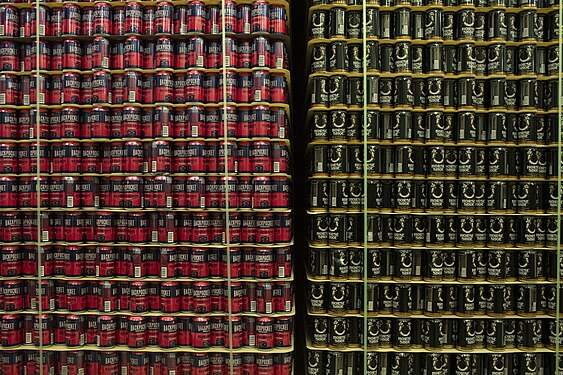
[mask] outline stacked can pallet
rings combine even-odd
[[[477,0],[385,0],[312,0],[309,12],[310,109],[308,113],[310,174],[308,277],[307,298],[307,374],[438,375],[560,374],[555,359],[558,274],[561,270],[557,261],[558,139],[559,4],[553,1]]]
[[[289,143],[288,1],[280,0],[193,0],[185,2],[26,2],[0,3],[0,308],[0,374],[40,373],[47,374],[219,374],[236,373],[290,375],[293,370],[293,290],[291,190]]]

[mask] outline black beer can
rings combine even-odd
[[[520,109],[525,109],[527,108],[534,109],[538,107],[538,92],[537,87],[538,81],[534,78],[530,78],[528,79],[522,79],[518,81],[518,86],[519,98],[518,102]]]
[[[319,73],[328,71],[328,51],[329,45],[323,43],[321,44],[315,44],[312,49],[311,64],[310,69],[311,67],[311,73]]]
[[[457,53],[457,72],[460,74],[473,74],[475,70],[475,51],[473,43],[463,43],[458,46]]]
[[[367,8],[367,22],[366,26],[367,28],[366,33],[369,38],[378,38],[380,35],[380,22],[381,22],[379,14],[379,9],[369,7],[371,8]],[[377,1],[373,0],[371,1]]]
[[[328,272],[328,256],[327,249],[309,248],[309,265],[311,273],[317,277],[323,279],[327,278]]]
[[[331,145],[328,150],[327,154],[328,172],[332,175],[343,175],[348,173],[349,160],[348,147],[345,145]]]
[[[488,64],[487,63],[487,57],[488,51],[487,47],[483,46],[476,46],[474,47],[475,53],[475,74],[478,75],[485,75],[487,68]]]
[[[517,74],[517,67],[518,51],[517,47],[508,46],[506,47],[505,48],[505,71],[507,75],[513,75]]]
[[[347,106],[346,96],[347,97],[346,93],[348,85],[347,77],[343,75],[334,75],[329,77],[328,83],[328,90],[329,106]]]
[[[507,41],[510,41],[514,42],[518,41],[518,32],[517,25],[518,21],[517,19],[517,15],[513,13],[508,13],[507,12],[505,21],[507,29]]]
[[[485,40],[486,32],[486,22],[487,14],[485,13],[475,13],[474,28],[474,40],[477,41],[483,41]]]
[[[421,12],[413,12],[411,15],[412,20],[411,25],[411,29],[410,34],[412,39],[415,40],[420,40],[424,39],[425,25],[425,14]]]
[[[534,72],[538,75],[543,75],[548,74],[548,52],[549,54],[552,49],[558,49],[553,46],[547,48],[543,47],[536,47],[536,53],[535,60],[536,72]]]
[[[344,90],[346,93],[346,102],[350,108],[356,108],[363,107],[364,103],[363,79],[360,77],[348,77],[346,86]]]
[[[506,40],[507,34],[506,22],[505,21],[506,15],[506,11],[503,9],[494,9],[487,14],[487,21],[488,27],[487,32],[488,40],[493,41],[497,40],[502,41]]]
[[[317,111],[313,113],[311,121],[311,141],[321,141],[329,139],[329,112],[323,111]]]
[[[348,57],[348,43],[341,41],[332,42],[328,48],[329,71],[334,72],[345,72],[349,70]]]
[[[393,16],[391,12],[379,12],[379,38],[382,39],[389,39],[393,38],[392,22]]]
[[[448,41],[454,40],[455,36],[455,24],[456,20],[455,13],[453,12],[444,12],[442,15],[442,39]]]
[[[506,73],[506,46],[500,43],[496,43],[490,45],[487,50],[487,72],[489,75],[502,74]]]
[[[346,37],[349,39],[360,39],[363,37],[362,32],[362,11],[350,11],[352,10],[346,12],[346,26],[347,24]]]
[[[311,160],[311,170],[313,174],[328,175],[329,172],[328,167],[328,155],[329,145],[315,145],[312,151]]]
[[[410,39],[410,26],[411,22],[410,21],[411,15],[410,8],[404,7],[395,11],[394,24],[395,28],[394,29],[394,39]]]
[[[519,47],[518,50],[517,68],[518,74],[523,75],[532,74],[536,74],[536,44],[526,44]]]
[[[411,46],[411,71],[414,73],[423,73],[426,67],[424,60],[425,54],[425,47],[420,45]]]
[[[328,208],[329,198],[328,191],[328,186],[329,182],[326,180],[313,180],[309,182],[310,190],[310,195],[309,209],[311,210],[326,211]]]
[[[367,69],[370,72],[378,72],[380,69],[380,50],[379,46],[378,41],[372,40],[367,40],[367,55],[365,56]],[[358,59],[353,55],[353,61],[356,66]],[[354,49],[349,45],[349,54],[353,53]],[[363,47],[359,55],[360,59],[358,60],[362,60],[361,58],[363,55]]]
[[[537,15],[535,10],[526,10],[519,13],[518,16],[519,17],[518,24],[518,35],[519,41],[543,41],[543,36],[536,35],[536,24],[538,15]],[[543,32],[543,28],[539,29]],[[543,24],[543,20],[541,23]]]
[[[324,317],[318,317],[314,316],[316,317],[311,317],[312,322],[309,326],[311,327],[311,338],[313,346],[326,347],[329,341],[329,327],[328,318]]]
[[[328,135],[330,140],[347,140],[347,112],[342,110],[335,110],[329,112],[329,125],[330,123]]]
[[[442,43],[429,43],[426,48],[426,62],[425,71],[428,73],[438,73],[442,72],[446,69],[443,59],[443,53],[444,47]]]
[[[393,58],[394,56],[394,71],[399,73],[406,72],[411,72],[412,68],[412,52],[411,50],[412,46],[410,42],[400,41],[394,45]]]
[[[329,81],[328,77],[322,76],[312,77],[311,98],[311,107],[329,107],[329,85],[328,81]]]
[[[381,107],[393,107],[393,79],[389,78],[381,78],[379,81],[379,100]]]
[[[456,37],[458,40],[462,40],[466,39],[471,40],[474,38],[474,32],[475,14],[474,9],[469,8],[467,9],[461,9],[457,14],[457,28]]]
[[[427,79],[427,90],[426,88],[427,96],[427,107],[444,107],[443,88],[442,90],[443,82],[443,78],[439,77],[431,77]]]
[[[444,45],[443,48],[442,60],[441,64],[444,73],[449,74],[456,74],[457,70],[457,50],[456,46],[450,45]]]
[[[347,26],[346,17],[346,8],[340,7],[333,7],[329,12],[329,18],[328,23],[329,27],[328,38],[346,38],[346,24]]]
[[[320,39],[327,38],[329,35],[328,31],[329,19],[329,15],[328,11],[322,10],[316,10],[312,12],[311,20],[310,35],[310,39]]]
[[[425,15],[424,34],[425,39],[442,39],[442,33],[443,29],[442,24],[442,10],[437,8],[427,10]]]
[[[329,217],[326,213],[321,215],[315,215],[310,217],[310,233],[309,238],[312,243],[319,244],[328,244],[328,237]]]

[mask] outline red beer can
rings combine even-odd
[[[125,79],[124,75],[120,74],[112,74],[111,85],[111,102],[114,104],[123,104],[126,99],[126,94],[124,89],[125,85]],[[113,61],[115,61],[115,53],[114,56]]]
[[[0,104],[5,105],[20,105],[20,97],[19,93],[20,87],[18,78],[14,75],[10,74],[0,74]]]
[[[274,319],[267,317],[260,317],[256,319],[256,346],[261,349],[270,349],[275,347],[274,324]]]
[[[125,68],[143,68],[143,63],[142,46],[140,38],[136,36],[131,36],[126,39],[124,45],[124,50]]]
[[[81,11],[80,7],[74,4],[64,4],[62,10],[63,10],[62,31],[62,35],[81,35],[81,25],[82,21],[81,18]]]
[[[270,132],[270,138],[278,138],[285,139],[288,134],[287,131],[288,126],[288,122],[285,110],[282,108],[272,108],[270,114],[271,125]]]
[[[288,146],[283,142],[272,142],[271,148],[272,162],[273,166],[272,171],[274,173],[289,173],[289,167],[290,163],[289,158],[289,153]]]
[[[63,53],[62,68],[65,69],[80,70],[82,67],[82,57],[83,51],[80,42],[75,39],[66,39],[63,43]]]
[[[242,4],[238,6],[237,13],[237,33],[244,34],[251,34],[251,4]]]
[[[125,8],[121,6],[117,6],[112,9],[113,12],[112,17],[112,35],[124,35],[125,33],[125,23],[126,25],[125,18],[126,18],[125,13]]]
[[[119,352],[99,352],[99,368],[98,366],[99,371],[98,373],[102,375],[111,375],[118,374],[119,368]]]
[[[64,252],[66,253],[65,257],[67,260],[66,264],[63,262],[63,274],[66,276],[82,276],[84,272],[84,259],[85,255],[83,247],[73,246],[66,246]],[[56,262],[55,265],[56,268]]]
[[[271,48],[269,40],[264,37],[260,36],[255,38],[252,48],[252,54],[251,67],[270,67],[271,55]]]
[[[146,214],[142,213],[130,213],[128,219],[128,234],[129,242],[136,243],[144,243],[148,241],[149,227],[149,221]]]
[[[249,103],[253,101],[252,94],[253,78],[251,73],[243,72],[238,74],[237,81],[237,98],[238,102],[245,103]],[[246,111],[250,111],[248,108],[244,107]],[[249,130],[249,134],[251,133]],[[240,111],[240,106],[239,109]]]
[[[127,34],[143,34],[143,6],[135,2],[127,2],[125,9],[125,21],[124,32]]]
[[[97,346],[102,347],[111,347],[116,345],[116,333],[117,325],[115,317],[107,315],[103,315],[98,317],[97,322],[97,332],[96,336]]]
[[[256,242],[262,244],[269,244],[275,242],[274,232],[274,215],[271,213],[255,213],[256,223]]]
[[[173,54],[174,53],[172,40],[168,37],[162,37],[157,39],[155,47],[155,54],[151,57],[156,63],[156,68],[173,68],[174,59]]]
[[[255,102],[266,102],[270,101],[271,97],[270,88],[270,75],[268,71],[262,70],[257,70],[253,72],[253,82],[251,94],[251,100]]]
[[[148,311],[148,286],[146,282],[131,282],[130,285],[129,311],[140,313]]]
[[[221,16],[221,10],[219,6],[208,6],[206,10],[206,28],[205,33],[210,34],[217,34],[220,32]]]
[[[210,242],[210,235],[209,231],[210,227],[210,222],[209,213],[205,212],[198,212],[192,214],[193,226],[191,242],[197,244],[204,244]]]
[[[80,207],[99,207],[99,194],[98,190],[99,184],[99,178],[91,176],[86,176],[81,179],[79,184],[80,194]]]
[[[0,207],[18,207],[19,199],[18,194],[19,186],[15,177],[0,177]]]
[[[46,345],[52,345],[54,336],[53,337],[53,332],[52,321],[49,315],[45,314],[39,315],[33,315],[33,330],[32,334],[33,338],[33,343],[35,346]],[[40,325],[42,330],[40,334]]]
[[[223,15],[224,21],[222,20],[220,24],[220,31],[224,30],[223,29],[223,21],[225,26],[225,32],[230,33],[235,33],[237,30],[237,11],[236,4],[234,0],[225,0],[224,5],[224,13]]]
[[[175,317],[169,316],[164,316],[159,318],[159,325],[158,346],[162,348],[175,348],[177,345],[177,337],[178,325]]]
[[[143,149],[143,145],[141,142],[133,141],[129,141],[124,144],[123,151],[123,158],[121,162],[121,167],[119,171],[129,173],[139,173],[143,171],[143,160],[144,154]],[[112,162],[113,164],[113,157]]]
[[[85,344],[85,337],[83,319],[81,316],[73,315],[66,315],[65,332],[65,343],[68,347],[72,347],[81,346]]]
[[[187,49],[187,55],[186,68],[209,68],[208,62],[209,56],[209,52],[210,48],[207,43],[213,43],[210,41],[206,43],[202,37],[196,36],[189,39]],[[218,43],[212,42],[216,45]]]
[[[18,37],[20,36],[19,23],[19,17],[18,10],[14,7],[10,5],[4,5],[0,7],[0,36]],[[26,36],[25,34],[21,36]]]
[[[79,73],[67,72],[63,74],[62,81],[62,87],[61,104],[80,104],[81,92],[80,94],[81,84]]]
[[[111,91],[111,87],[112,83],[110,74],[103,71],[99,71],[94,74],[92,80],[92,103],[112,103]]]
[[[24,286],[21,280],[10,280],[2,282],[2,289],[4,308],[5,311],[18,311],[24,309]]]
[[[94,5],[93,16],[94,34],[111,34],[112,29],[112,25],[111,8],[109,4],[103,2],[99,2]]]
[[[144,348],[146,345],[146,331],[147,327],[146,322],[144,317],[136,316],[130,316],[128,319],[128,338],[127,343],[128,347],[133,348]]]
[[[174,17],[174,6],[167,2],[161,2],[157,4],[155,12],[155,30],[157,34],[172,34],[173,30],[172,25]]]
[[[200,173],[205,173],[206,171],[207,160],[205,152],[205,143],[198,141],[188,142],[188,170],[185,172]],[[1,151],[1,144],[0,149]]]
[[[189,146],[187,142],[173,142],[171,151],[172,157],[172,167],[171,165],[172,172],[185,172],[191,167],[188,165],[189,155],[188,157]]]
[[[272,206],[272,180],[268,177],[255,177],[253,180],[253,192],[254,190],[253,199],[253,208],[260,208],[258,209],[271,208]]]
[[[95,106],[91,112],[87,113],[87,118],[88,126],[86,126],[91,128],[90,135],[91,138],[110,138],[110,113],[108,108],[103,107],[99,106]],[[83,134],[84,138],[88,136],[88,130]]]
[[[251,11],[251,32],[257,32],[270,33],[270,7],[268,2],[264,0],[258,0],[253,3]]]
[[[5,277],[9,277],[20,276],[22,273],[22,267],[23,263],[22,256],[23,255],[20,247],[4,246],[0,248],[0,276]]]
[[[113,224],[113,214],[110,212],[98,212],[95,219],[96,235],[96,240],[100,242],[114,242],[116,233]]]
[[[0,69],[3,71],[15,71],[19,69],[19,57],[18,50],[14,42],[8,41],[2,41],[0,44]]]
[[[287,103],[288,101],[287,82],[284,73],[272,73],[270,76],[270,101],[273,103]]]
[[[155,35],[156,31],[156,27],[155,20],[156,16],[155,7],[153,6],[146,6],[144,7],[143,16],[143,31],[144,35]]]
[[[65,142],[61,144],[53,144],[51,152],[52,157],[51,168],[54,173],[80,173],[82,152],[79,142]]]
[[[271,59],[269,64],[270,68],[283,69],[288,69],[289,65],[287,55],[287,48],[283,41],[273,41],[271,47],[271,56],[270,54]]]
[[[141,73],[134,71],[126,71],[123,81],[123,93],[124,101],[133,103],[142,100],[142,84]]]
[[[178,282],[162,282],[160,290],[160,311],[167,313],[172,313],[180,311],[180,290]]]
[[[205,4],[198,0],[194,0],[196,1],[192,1],[188,4],[187,21],[187,26],[185,32],[180,34],[189,33],[203,33],[207,30],[205,29],[206,23],[206,11]]]
[[[210,345],[210,335],[211,329],[210,322],[210,318],[205,316],[199,317],[200,316],[192,318],[191,337],[192,347],[197,348],[208,348]]]
[[[177,104],[182,104],[186,102],[186,83],[184,74],[180,73],[181,74],[175,74],[173,78],[173,102]],[[179,109],[175,109],[175,114],[177,110],[179,113],[185,113],[185,109],[181,108]],[[185,123],[185,118],[182,118],[179,122],[183,119]],[[182,69],[184,68],[179,68]]]
[[[21,316],[17,315],[9,315],[7,314],[0,317],[0,342],[3,347],[8,347],[20,345],[24,343],[23,336],[23,322]],[[6,364],[4,361],[4,370]],[[12,373],[15,375],[17,373]]]
[[[122,128],[121,132],[124,137],[129,138],[139,138],[141,135],[141,123],[142,113],[140,107],[130,106],[125,106],[122,111]]]
[[[107,277],[111,277],[115,275],[115,263],[117,259],[117,255],[113,247],[108,247],[100,246],[96,248],[96,258],[97,262],[96,267],[96,276]]]
[[[209,265],[207,261],[207,250],[204,248],[192,248],[189,255],[190,256],[189,261],[191,266],[190,277],[197,278],[205,278],[209,277]]]
[[[62,107],[60,114],[60,121],[57,125],[52,123],[51,129],[53,139],[66,138],[81,138],[81,118],[80,109],[73,107]]]
[[[270,24],[270,28],[269,32],[272,34],[287,35],[287,15],[285,7],[281,5],[271,5],[269,14]]]
[[[99,172],[100,168],[99,162],[100,160],[100,150],[96,143],[85,142],[87,143],[82,143],[82,171],[85,173],[95,173]]]
[[[185,92],[186,100],[190,102],[204,102],[207,98],[207,90],[213,88],[207,87],[207,78],[201,71],[195,70],[191,70],[186,74],[185,85]],[[213,101],[208,100],[209,103]]]
[[[172,74],[168,72],[159,71],[154,78],[154,102],[160,102],[173,103],[173,97],[174,83]]]
[[[272,173],[272,158],[271,147],[270,142],[266,141],[258,141],[253,143],[251,149],[251,153],[253,169],[253,172],[260,173]]]

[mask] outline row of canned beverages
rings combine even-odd
[[[434,0],[430,1],[424,0],[406,0],[395,3],[395,0],[385,0],[380,2],[379,0],[365,0],[366,6],[375,6],[379,5],[384,6],[434,6],[440,8],[444,7],[471,6],[477,7],[524,8],[529,7],[536,8],[548,8],[556,4],[551,0],[543,1],[545,0],[448,0],[444,1],[440,0]],[[310,0],[310,6],[323,5],[332,5],[337,6],[346,5],[350,6],[359,5],[363,5],[364,0]]]
[[[376,314],[392,314],[397,316],[420,315],[431,317],[487,317],[512,318],[532,317],[545,314],[555,315],[557,306],[555,297],[558,287],[554,284],[549,286],[528,284],[516,285],[455,285],[433,284],[423,285],[401,284],[368,284],[367,311]],[[330,282],[332,283],[311,283],[308,287],[307,304],[311,313],[322,314],[361,314],[365,305],[363,298],[364,287],[363,283]]]
[[[225,314],[230,311],[234,314],[290,314],[293,308],[293,284],[286,282],[270,282],[258,283],[231,281],[230,286],[230,307],[229,303],[229,285],[228,281],[212,282],[179,282],[173,281],[151,282],[134,281],[128,282],[102,281],[85,281],[81,280],[67,281],[61,280],[55,281],[43,279],[40,284],[42,295],[38,296],[38,281],[11,280],[2,282],[1,309],[7,312],[17,312],[30,309],[35,310],[39,308],[39,300],[43,312],[63,310],[73,312],[87,311],[105,313],[113,312],[136,313],[144,313],[150,311],[167,314],[174,313],[181,313],[185,315],[218,313]]]
[[[198,349],[221,347],[237,349],[245,347],[253,347],[259,349],[289,348],[292,344],[293,319],[289,317],[281,318],[271,318],[265,317],[253,318],[236,316],[232,317],[194,317],[190,318],[169,316],[153,317],[132,316],[126,317],[110,316],[46,315],[1,315],[0,320],[0,340],[4,348],[27,344],[32,344],[36,346],[65,345],[70,348],[79,347],[86,345],[96,345],[101,348],[106,348],[123,345],[130,349],[138,349],[154,346],[168,349],[180,347],[191,347]],[[43,325],[43,331],[39,333],[39,325]]]
[[[391,210],[396,212],[423,211],[430,213],[453,212],[505,213],[548,213],[557,211],[557,182],[489,181],[448,181],[438,180],[434,181],[394,180],[368,180],[366,187],[362,179],[342,179],[320,180],[310,180],[310,193],[309,210],[319,212],[362,210],[364,206],[364,190],[367,190],[367,209]]]
[[[129,176],[125,177],[100,178],[96,177],[41,177],[41,197],[39,202],[37,192],[37,177],[26,178],[0,177],[0,197],[2,201],[0,207],[6,208],[27,207],[37,207],[38,201],[41,207],[96,208],[225,208],[227,199],[231,208],[263,209],[278,208],[290,208],[291,197],[290,192],[290,183],[287,177],[196,177],[170,177],[166,176],[148,177]],[[226,183],[228,183],[228,197],[226,190]]]
[[[532,247],[553,247],[557,242],[557,219],[555,215],[546,217],[538,216],[492,215],[488,216],[460,215],[451,215],[367,214],[367,222],[364,222],[362,213],[350,214],[339,214],[334,213],[311,215],[308,219],[308,237],[310,242],[316,245],[332,245],[341,246],[361,244],[364,240],[364,227],[367,232],[367,245],[419,246],[445,246],[472,247],[476,245],[491,247],[513,246]]]
[[[538,47],[534,44],[524,44],[518,47],[508,46],[502,43],[497,43],[486,46],[476,46],[470,42],[457,45],[445,45],[441,42],[434,42],[423,45],[415,45],[407,41],[401,41],[391,44],[373,40],[366,43],[366,68],[368,72],[403,72],[439,74],[439,73],[456,74],[496,75],[500,74],[521,75],[527,74],[550,75],[556,75],[558,70],[558,46]],[[359,73],[363,72],[363,60],[364,50],[362,44],[337,40],[330,43],[322,43],[314,44],[312,48],[311,73],[336,72],[343,72]]]
[[[46,350],[42,351],[43,359],[40,363],[39,351],[4,351],[0,354],[0,370],[3,375],[38,374],[42,363],[44,374],[93,375],[173,375],[206,375],[229,374],[232,363],[234,374],[257,375],[293,375],[293,353],[276,354],[242,353],[193,353],[183,352],[163,353],[155,352],[95,351],[70,351],[58,352]]]
[[[61,42],[52,42],[40,41],[39,46],[39,69],[60,71],[65,69],[82,70],[90,70],[156,69],[218,69],[224,66],[230,68],[266,68],[289,69],[286,43],[261,36],[248,40],[240,40],[233,37],[226,37],[227,47],[226,65],[223,64],[222,41],[207,40],[202,37],[195,36],[183,41],[165,37],[155,40],[144,40],[140,37],[132,36],[122,40],[110,40],[104,37],[96,37],[91,41],[67,39]],[[37,70],[37,47],[35,43],[18,43],[8,40],[0,42],[0,70],[9,72]]]
[[[341,74],[326,76],[316,76],[311,78],[311,90],[310,101],[311,107],[327,108],[340,107],[359,108],[364,106],[364,95],[367,95],[367,106],[392,108],[397,107],[407,108],[411,107],[428,108],[454,107],[462,109],[482,109],[503,110],[509,109],[532,110],[544,109],[548,110],[557,108],[557,79],[551,79],[546,81],[533,78],[524,78],[517,80],[507,80],[503,77],[487,79],[478,79],[471,77],[452,79],[446,79],[440,76],[424,78],[412,78],[408,75],[391,78],[368,75],[367,80],[367,90],[364,90],[363,77],[359,75],[351,77]]]
[[[399,109],[392,111],[380,111],[368,108],[365,125],[368,141],[399,142],[417,142],[449,144],[455,143],[480,145],[498,143],[514,145],[539,144],[553,144],[557,142],[557,114],[539,114],[533,111],[516,113],[509,113],[500,111],[478,112],[463,110],[452,112],[433,109],[418,111]],[[311,113],[310,126],[310,138],[312,142],[335,141],[363,141],[364,113],[359,110],[331,110],[329,111],[315,111]]]
[[[267,70],[256,70],[251,73],[238,73],[231,70],[227,72],[227,84],[224,83],[223,74],[218,72],[210,73],[197,70],[192,70],[185,74],[176,74],[166,71],[159,71],[155,74],[143,74],[138,71],[127,70],[124,74],[111,74],[103,71],[83,75],[73,72],[67,72],[63,74],[40,77],[40,86],[37,90],[36,75],[20,76],[8,73],[0,75],[1,104],[5,105],[24,106],[37,103],[50,105],[71,104],[116,104],[131,103],[152,104],[156,103],[183,104],[187,102],[212,104],[221,102],[258,103],[264,102],[288,104],[289,92],[285,73],[271,73]],[[227,91],[224,96],[224,84]]]
[[[306,375],[352,375],[360,373],[367,375],[415,375],[424,373],[432,375],[524,375],[561,374],[561,365],[556,365],[556,354],[529,353],[507,354],[481,354],[403,353],[385,353],[367,352],[367,367],[364,371],[364,353],[358,352],[321,351],[309,349],[307,353],[307,360]]]
[[[27,173],[88,173],[92,174],[131,173],[222,173],[226,170],[230,173],[248,173],[265,174],[290,172],[290,158],[288,145],[284,142],[256,141],[229,141],[209,141],[175,142],[164,141],[144,142],[137,141],[117,142],[98,144],[94,143],[64,142],[50,144],[41,142],[38,149],[36,142],[22,143],[0,143],[0,173],[6,174]],[[162,183],[171,177],[161,176]],[[37,151],[41,159],[37,165]],[[225,150],[227,156],[225,161]]]
[[[36,20],[40,22],[39,35],[44,36],[80,35],[84,36],[141,34],[146,35],[172,34],[183,35],[194,33],[219,34],[223,31],[223,17],[225,24],[225,32],[241,34],[260,33],[269,33],[287,36],[288,31],[286,7],[284,5],[272,4],[264,0],[256,0],[251,4],[238,4],[234,1],[228,1],[225,5],[225,15],[222,14],[222,7],[217,5],[207,5],[202,1],[191,1],[184,5],[174,5],[170,2],[162,1],[153,6],[147,6],[134,2],[112,6],[111,2],[95,2],[89,6],[81,7],[77,4],[62,4],[55,8],[40,5],[38,18],[36,8],[27,8],[19,9],[12,5],[3,5],[0,9],[2,16],[2,32],[0,36],[23,37],[30,37],[35,35],[37,29]]]
[[[364,175],[364,164],[367,164],[367,175],[385,175],[411,177],[416,176],[439,177],[472,177],[477,179],[494,178],[524,178],[547,179],[557,176],[560,165],[556,148],[520,147],[484,147],[447,147],[430,144],[423,146],[402,145],[404,146],[367,144],[368,157],[364,156],[363,144],[334,144],[332,145],[315,145],[309,153],[309,166],[311,174],[318,176],[331,176]]]
[[[509,12],[505,9],[491,9],[487,12],[477,11],[471,7],[460,9],[452,9],[430,6],[425,12],[412,10],[407,6],[403,6],[393,11],[381,11],[377,8],[367,8],[367,28],[366,33],[368,38],[393,39],[432,40],[438,39],[447,40],[492,41],[554,41],[558,39],[559,18],[556,10],[548,14],[538,14],[536,9],[523,9],[518,13]],[[336,6],[328,10],[312,10],[309,26],[309,39],[340,38],[359,39],[363,37],[362,16],[362,10],[349,10],[344,6]]]
[[[287,177],[203,177],[167,177],[163,176],[151,177],[130,176],[126,177],[100,178],[96,177],[42,177],[40,201],[37,195],[37,177],[22,178],[8,177],[0,177],[0,208],[35,208],[39,203],[41,207],[92,208],[224,208],[228,199],[230,208],[261,209],[291,208],[290,182]],[[228,183],[228,196],[226,188]]]
[[[495,351],[516,348],[526,351],[547,347],[554,348],[557,340],[555,320],[544,320],[528,319],[524,320],[496,319],[480,320],[462,319],[411,319],[367,318],[367,338],[363,337],[364,318],[324,317],[310,317],[311,342],[312,346],[337,348],[354,347],[360,348],[366,339],[368,347],[375,348],[386,348],[392,347],[399,349],[425,348],[429,350],[444,349],[470,350],[484,348]]]
[[[9,140],[35,140],[37,129],[42,140],[68,138],[92,139],[92,143],[102,139],[143,138],[215,138],[224,137],[223,119],[225,115],[225,107],[204,107],[199,105],[180,107],[160,106],[153,108],[143,108],[136,106],[125,106],[121,108],[110,108],[103,106],[95,106],[91,108],[64,107],[60,109],[41,109],[39,128],[36,123],[36,109],[20,110],[0,108],[0,139]],[[244,107],[237,107],[231,104],[226,106],[227,120],[227,136],[243,138],[286,138],[289,134],[289,119],[285,109],[278,107],[272,107],[267,104]]]
[[[78,277],[102,277],[106,279],[114,277],[144,278],[158,277],[162,279],[173,278],[191,278],[200,279],[229,277],[228,257],[230,257],[230,278],[284,279],[292,276],[292,247],[271,248],[267,247],[249,248],[210,248],[183,248],[119,247],[96,246],[88,247],[66,246],[43,246],[41,250],[41,277],[57,276]],[[4,246],[0,248],[0,277],[37,276],[37,247]]]
[[[49,241],[79,243],[86,242],[111,243],[153,243],[170,244],[175,243],[190,244],[216,244],[221,245],[227,242],[237,245],[251,245],[286,244],[291,242],[293,237],[291,213],[255,212],[231,212],[226,222],[224,212],[209,213],[204,211],[189,213],[171,212],[145,213],[141,212],[124,215],[109,211],[88,212],[70,211],[65,213],[50,212],[41,215],[41,239],[44,243]],[[3,229],[0,233],[0,242],[22,242],[37,241],[37,213],[24,213],[3,211],[0,215],[0,224]]]
[[[330,280],[346,279],[359,281],[365,274],[372,279],[401,281],[408,280],[423,280],[429,282],[437,281],[466,283],[475,282],[521,281],[522,282],[555,280],[557,276],[557,255],[555,251],[526,250],[466,250],[450,251],[435,249],[368,249],[368,259],[364,262],[364,249],[329,249],[309,248],[309,269],[310,275],[321,280],[332,279]]]

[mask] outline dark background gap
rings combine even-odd
[[[308,134],[306,128],[306,120],[308,104],[307,91],[308,69],[306,62],[308,35],[308,0],[290,0],[291,24],[291,52],[290,61],[292,102],[291,109],[293,173],[294,221],[294,273],[295,277],[294,286],[296,313],[294,320],[295,324],[294,331],[294,375],[305,375],[306,364],[305,355],[305,333],[308,329],[305,325],[304,318],[306,311],[306,302],[305,287],[306,282],[305,265],[307,257],[306,224],[306,214],[308,191],[306,185],[306,181],[308,173],[308,164],[306,158],[306,150],[308,142]]]

